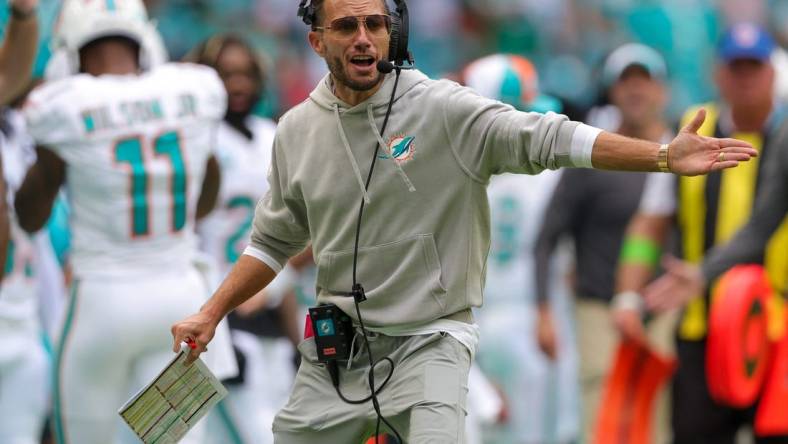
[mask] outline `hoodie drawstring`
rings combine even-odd
[[[368,105],[367,110],[369,123],[380,145],[380,149],[385,153],[388,147],[379,131],[375,122],[373,112],[373,105]],[[416,190],[411,181],[402,168],[399,162],[398,163],[389,152],[388,158],[392,160],[397,170],[399,175],[402,179],[410,192],[415,192]]]
[[[356,330],[353,337],[351,341],[351,345],[350,349],[349,358],[347,359],[346,370],[346,371],[350,371],[352,367],[352,363],[355,357],[354,354],[355,344],[356,340],[359,335],[359,331],[357,330]]]
[[[341,122],[338,104],[334,104],[333,107],[335,118],[341,139],[355,175],[359,186],[361,190],[365,204],[369,205],[371,201],[364,184],[363,178],[361,175],[359,167],[351,150],[351,148]]]

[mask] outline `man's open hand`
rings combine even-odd
[[[696,114],[691,122],[687,124],[670,144],[668,159],[668,165],[671,171],[677,174],[688,176],[704,174],[714,171],[737,166],[739,162],[748,161],[751,157],[755,157],[759,154],[750,144],[736,139],[707,137],[696,134],[705,119],[706,113],[705,109],[700,109]]]

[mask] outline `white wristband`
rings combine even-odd
[[[631,310],[642,314],[646,310],[642,296],[638,293],[634,291],[626,291],[616,294],[612,299],[611,303],[613,310]]]

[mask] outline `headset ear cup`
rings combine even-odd
[[[311,1],[309,1],[309,5],[306,4],[308,0],[302,0],[300,4],[299,3],[298,15],[306,25],[313,25],[315,18],[315,8]]]
[[[409,19],[407,6],[404,0],[395,0],[396,8],[396,12],[391,16],[392,28],[390,46],[389,60],[400,66],[405,62],[413,63],[412,58],[408,50]]]
[[[304,16],[304,20],[306,24],[311,26],[311,25],[315,24],[316,19],[316,15],[314,6],[310,4],[307,8],[306,13]]]
[[[396,63],[398,60],[402,60],[399,56],[400,49],[401,35],[401,29],[402,23],[399,16],[395,15],[391,17],[391,28],[389,49],[388,60]]]

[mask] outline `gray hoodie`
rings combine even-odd
[[[369,100],[351,107],[332,94],[328,76],[320,82],[309,98],[285,114],[279,122],[269,176],[270,190],[257,205],[250,246],[246,253],[264,261],[276,271],[311,241],[318,268],[317,287],[318,303],[334,303],[354,319],[353,299],[342,294],[351,290],[353,246],[360,200],[366,199],[360,242],[357,276],[369,299],[361,305],[365,321],[371,328],[419,324],[458,314],[482,303],[486,261],[490,245],[490,219],[486,188],[492,175],[509,172],[535,174],[547,168],[591,166],[591,148],[599,131],[555,114],[524,113],[446,80],[432,81],[418,71],[402,71],[386,133],[379,134],[394,83],[394,74],[388,75],[380,89]],[[375,147],[380,142],[381,149],[368,192],[363,187]]]

